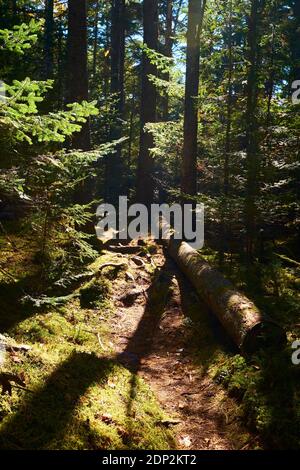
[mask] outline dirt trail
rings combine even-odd
[[[242,448],[249,449],[253,444],[253,439],[242,426],[236,414],[234,402],[226,397],[221,388],[213,382],[206,372],[207,365],[217,346],[218,339],[213,332],[208,332],[213,325],[204,325],[209,315],[194,293],[190,286],[180,273],[173,262],[166,260],[160,251],[153,259],[157,267],[154,279],[151,285],[151,276],[142,268],[136,269],[135,280],[126,283],[117,280],[114,285],[114,297],[116,312],[112,322],[112,341],[120,362],[133,371],[141,375],[151,387],[164,409],[175,421],[163,424],[174,427],[179,449],[221,450]],[[189,306],[203,315],[203,329],[201,333],[201,316],[197,336],[189,326],[189,319],[185,316]],[[134,290],[145,290],[135,299],[127,298],[119,299],[127,292]]]

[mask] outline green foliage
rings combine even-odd
[[[76,193],[85,191],[85,181],[94,175],[94,169],[99,159],[113,150],[114,145],[104,144],[92,152],[57,150],[57,144],[61,144],[75,132],[78,132],[90,116],[99,114],[94,102],[70,103],[67,110],[42,114],[39,107],[43,104],[46,95],[53,87],[53,80],[38,81],[27,78],[21,81],[15,80],[10,84],[5,84],[5,98],[0,101],[0,144],[6,148],[7,156],[3,163],[6,167],[0,178],[0,195],[6,199],[22,199],[28,201],[30,209],[28,217],[32,229],[40,243],[40,256],[39,263],[43,266],[49,277],[57,276],[56,271],[71,270],[77,264],[96,257],[96,253],[89,243],[91,236],[84,232],[83,227],[92,220],[93,208],[92,194],[89,203],[81,204],[76,201]],[[20,47],[26,49],[29,43],[35,40],[35,34],[41,25],[32,21],[28,26],[21,26],[10,32],[5,32],[5,46],[11,51],[17,52],[14,45],[20,42]]]
[[[147,56],[151,63],[155,65],[158,70],[163,73],[169,72],[173,64],[173,59],[162,54],[150,48],[145,44],[144,43],[140,45],[141,49],[146,56]]]
[[[6,29],[0,29],[0,50],[4,49],[21,55],[28,49],[37,41],[39,33],[44,23],[44,20],[37,21],[33,19],[27,24],[23,23],[18,26],[14,26],[12,30]]]
[[[38,104],[44,101],[45,94],[52,88],[53,82],[50,80],[37,82],[27,78],[22,81],[14,80],[12,85],[5,85],[6,99],[0,102],[0,142],[5,140],[9,133],[9,138],[13,141],[26,141],[31,145],[35,142],[58,142],[62,143],[75,132],[78,132],[89,116],[99,114],[95,106],[95,102],[90,103],[86,102],[69,104],[67,111],[61,111],[42,115],[38,113]]]
[[[90,244],[89,239],[93,236],[83,232],[82,228],[92,221],[93,216],[94,200],[87,204],[81,204],[73,202],[77,194],[84,193],[87,182],[93,175],[93,168],[104,155],[112,152],[115,144],[104,144],[97,149],[89,152],[72,151],[68,152],[64,151],[37,157],[23,168],[26,178],[27,195],[31,201],[34,208],[34,216],[32,220],[32,229],[36,232],[36,236],[41,240],[42,256],[58,264],[62,267],[71,267],[77,260],[81,262],[94,258],[97,254]]]
[[[109,281],[104,278],[96,279],[91,281],[80,290],[80,303],[83,308],[95,308],[103,303],[107,298],[111,288]]]
[[[115,361],[99,354],[99,337],[110,354],[111,350],[108,336],[110,317],[103,307],[99,311],[81,308],[74,301],[63,308],[43,309],[30,318],[24,319],[25,314],[12,333],[19,341],[32,344],[32,350],[27,354],[20,353],[21,363],[8,360],[5,366],[15,373],[23,372],[26,377],[28,392],[18,389],[13,389],[12,396],[0,395],[0,448],[90,450],[102,448],[109,449],[169,449],[175,446],[172,432],[158,424],[167,418],[149,387],[143,380]]]
[[[231,396],[235,397],[239,400],[244,414],[249,424],[259,432],[262,439],[271,444],[277,449],[298,449],[300,444],[298,431],[300,423],[300,405],[298,389],[298,372],[292,364],[289,349],[281,353],[276,353],[272,355],[255,357],[249,362],[239,355],[226,359],[225,364],[217,368],[214,373],[215,381],[224,385]]]
[[[164,80],[158,77],[153,75],[149,75],[150,80],[156,87],[160,92],[161,94],[166,95],[172,98],[183,99],[184,97],[184,87],[182,83],[178,83],[178,81],[176,81],[176,77],[174,77],[172,81],[170,81]]]

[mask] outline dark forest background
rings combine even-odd
[[[98,258],[100,246],[94,234],[95,207],[102,201],[117,204],[119,195],[127,195],[130,202],[151,203],[197,202],[205,204],[205,246],[202,254],[287,329],[289,344],[299,336],[300,207],[299,202],[300,94],[300,2],[296,0],[68,0],[22,1],[0,0],[0,215],[1,333],[11,334],[30,309],[59,304],[65,291],[62,287],[77,281],[90,263]],[[296,446],[296,430],[299,417],[299,392],[296,388],[299,378],[291,365],[290,356],[270,361],[263,359],[254,375],[247,376],[249,364],[234,356],[225,367],[224,377],[233,377],[244,398],[245,412],[253,426],[278,447]],[[275,380],[270,371],[279,370],[290,377]],[[5,402],[1,413],[6,417],[9,405]],[[266,390],[266,382],[271,383],[271,399]]]

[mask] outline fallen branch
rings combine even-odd
[[[99,333],[97,333],[97,336],[98,342],[101,348],[105,351],[108,349],[104,346],[104,345],[100,337]]]
[[[86,272],[74,275],[69,275],[71,276],[60,279],[53,284],[60,287],[67,287],[73,283],[73,282],[84,281],[89,279],[95,276],[95,272],[93,271],[86,271]]]
[[[115,263],[111,262],[106,262],[108,263],[105,263],[99,267],[97,272],[96,274],[100,272],[104,269],[108,267],[116,267],[114,268],[128,267],[128,263],[126,262]]]
[[[132,261],[139,267],[145,267],[145,263],[141,258],[137,256],[133,256],[132,258],[131,256],[131,261]]]
[[[1,273],[8,277],[15,282],[17,282],[17,279],[12,276],[8,271],[1,267],[0,268],[0,272],[3,272]]]
[[[286,256],[281,254],[275,253],[276,256],[286,262],[293,265],[300,267],[300,262],[297,261],[290,258]]]
[[[35,298],[29,295],[26,295],[22,300],[23,303],[29,303],[35,307],[38,308],[45,306],[51,306],[55,307],[63,305],[71,300],[80,296],[80,292],[75,292],[73,293],[65,296],[57,297],[52,297],[42,296],[38,298]]]

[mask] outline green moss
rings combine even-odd
[[[172,434],[157,424],[164,416],[152,393],[142,380],[120,365],[112,360],[100,358],[93,354],[89,354],[74,350],[63,358],[60,349],[59,361],[51,366],[44,356],[43,360],[38,362],[38,368],[32,363],[27,368],[26,373],[30,372],[30,386],[33,393],[14,391],[12,397],[1,397],[0,404],[3,419],[0,430],[0,438],[1,448],[44,449],[130,449],[135,448],[166,449],[173,445]],[[36,350],[32,359],[38,355]],[[10,409],[6,406],[10,402]]]
[[[82,288],[80,290],[80,303],[83,308],[94,308],[100,305],[102,302],[106,300],[110,291],[110,285],[107,279],[102,277],[99,279],[93,279]]]
[[[154,396],[145,382],[113,359],[113,350],[109,341],[111,305],[109,299],[110,284],[101,277],[85,286],[81,291],[81,299],[74,299],[62,307],[35,311],[18,302],[22,295],[18,283],[6,278],[0,302],[0,306],[6,307],[2,314],[2,331],[7,332],[19,342],[31,345],[32,349],[26,353],[18,352],[15,358],[7,355],[6,370],[17,373],[24,372],[28,391],[13,388],[12,396],[0,395],[0,448],[5,449],[131,449],[135,448],[166,449],[175,447],[172,433],[158,425],[159,421],[166,418]],[[15,273],[22,273],[21,265],[26,263],[21,257]],[[32,276],[29,265],[22,281]],[[108,261],[104,256],[95,262],[100,265]],[[17,297],[12,295],[18,291]]]
[[[272,355],[263,355],[247,360],[239,355],[223,358],[222,364],[215,364],[209,369],[216,382],[222,384],[227,390],[229,394],[237,399],[240,404],[242,414],[250,426],[256,430],[269,447],[280,449],[292,448],[299,449],[300,445],[299,433],[300,421],[299,391],[297,369],[291,364],[290,351],[286,351]]]

